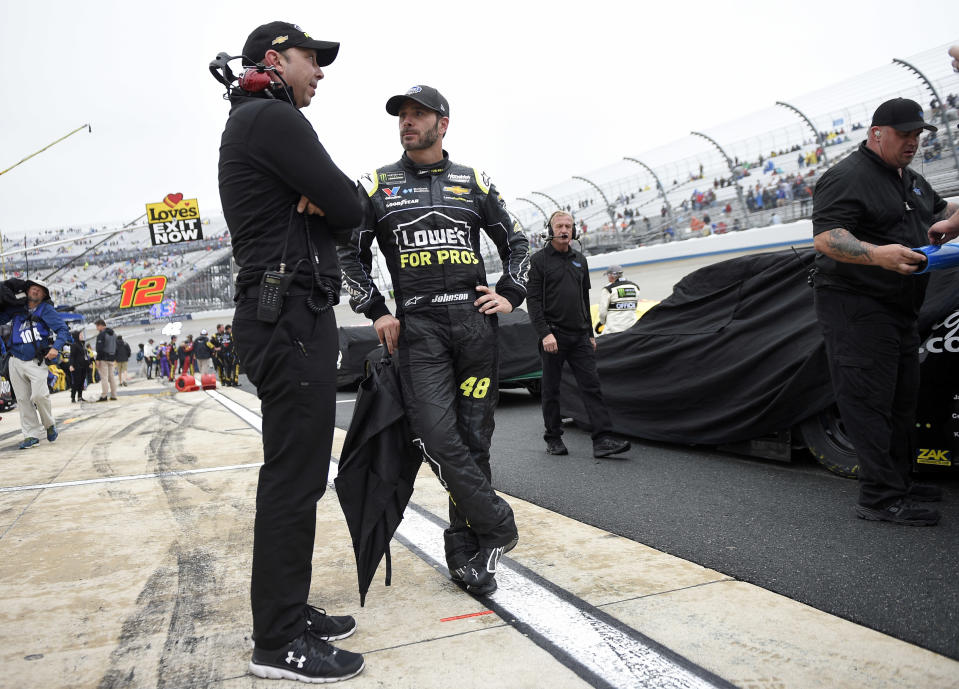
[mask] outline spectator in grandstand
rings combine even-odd
[[[70,348],[70,353],[68,369],[70,374],[71,403],[84,402],[83,391],[86,387],[88,370],[90,365],[90,361],[82,330],[78,330],[73,333],[73,342]]]
[[[23,438],[18,449],[25,449],[38,445],[40,436],[44,434],[49,442],[55,441],[58,435],[50,399],[50,392],[47,382],[49,371],[48,365],[57,362],[60,349],[71,339],[69,331],[62,317],[54,308],[49,287],[39,279],[27,279],[26,284],[26,301],[22,305],[5,307],[0,313],[0,323],[12,322],[10,355],[8,364],[9,379],[18,403]]]
[[[908,248],[940,243],[959,237],[959,207],[942,199],[921,176],[908,167],[917,152],[920,132],[937,128],[924,122],[921,107],[911,99],[897,98],[882,103],[874,113],[866,138],[856,151],[825,172],[816,187],[813,199],[813,228],[816,248],[815,307],[823,333],[835,398],[847,434],[856,449],[859,462],[859,498],[855,509],[858,517],[907,525],[932,525],[939,522],[939,512],[920,504],[942,499],[940,488],[912,483],[910,475],[912,453],[910,449],[919,384],[919,340],[917,319],[928,281],[928,275],[914,276],[925,256]]]
[[[194,342],[193,352],[194,351],[196,375],[200,376],[205,373],[212,373],[214,370],[212,357],[213,353],[214,345],[210,340],[207,329],[202,329],[200,335]]]
[[[122,336],[117,336],[116,347],[116,353],[117,373],[118,381],[120,386],[127,386],[128,374],[128,363],[131,356],[131,349],[128,343],[124,341]]]
[[[631,327],[637,320],[636,310],[638,305],[639,287],[634,283],[623,278],[623,268],[618,265],[611,265],[606,272],[608,284],[604,286],[599,295],[599,310],[596,328],[597,334],[610,334],[624,331]]]
[[[563,431],[560,417],[559,394],[563,363],[568,363],[573,372],[590,420],[594,458],[610,457],[628,451],[631,443],[613,438],[608,410],[603,400],[595,362],[596,341],[592,336],[589,299],[590,282],[588,264],[584,255],[569,246],[573,236],[573,217],[562,211],[555,211],[548,221],[550,243],[531,257],[527,300],[530,318],[541,340],[540,347],[543,371],[542,384],[542,408],[545,426],[546,453],[554,455],[565,455],[569,452],[562,440]]]
[[[115,369],[117,346],[117,338],[113,330],[106,326],[104,319],[99,319],[94,323],[98,333],[96,341],[96,366],[101,382],[101,395],[96,402],[103,402],[117,399],[117,380]]]
[[[335,59],[340,44],[315,40],[291,23],[271,22],[252,31],[242,51],[245,62],[265,64],[274,87],[253,94],[237,87],[230,91],[231,109],[220,144],[219,191],[237,265],[241,266],[236,282],[237,300],[234,322],[245,370],[261,402],[264,463],[259,471],[253,539],[251,598],[254,650],[248,669],[257,676],[298,679],[310,682],[327,682],[350,678],[363,669],[363,656],[329,645],[327,641],[351,636],[357,625],[351,616],[332,616],[308,604],[316,527],[316,504],[326,490],[335,419],[337,332],[333,309],[319,306],[339,295],[341,278],[333,242],[362,222],[362,211],[353,182],[335,166],[301,109],[309,105],[325,67]],[[271,311],[267,299],[259,306],[265,271],[278,271],[284,263],[291,271],[281,309]]]

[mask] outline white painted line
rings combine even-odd
[[[179,476],[253,468],[262,466],[262,462],[253,463],[207,468],[184,470],[174,470],[162,472],[91,479],[32,485],[5,487],[0,487],[0,493],[4,493],[44,489],[107,483]]]
[[[581,664],[588,670],[614,687],[649,687],[657,689],[707,689],[716,686],[685,668],[671,661],[640,640],[608,624],[516,571],[504,558],[498,564],[496,578],[500,588],[489,597],[511,617],[534,630],[561,651]],[[397,533],[430,558],[441,571],[446,569],[446,561],[443,546],[443,529],[408,507]]]
[[[504,621],[515,627],[525,627],[544,640],[550,652],[565,656],[587,673],[618,689],[627,687],[663,689],[711,689],[730,686],[721,680],[714,683],[685,666],[672,660],[637,635],[612,625],[587,611],[593,607],[583,602],[578,606],[518,571],[506,558],[499,562],[497,573],[498,590],[490,597]],[[410,503],[396,532],[397,537],[411,544],[415,552],[440,571],[446,570],[443,528],[417,512],[422,508]],[[333,482],[337,472],[337,462],[331,459],[329,482]],[[213,399],[225,399],[221,394]],[[240,407],[246,415],[252,413]]]
[[[353,403],[356,401],[355,398],[354,399],[338,400],[337,399],[336,404],[342,404]]]
[[[245,421],[257,431],[262,433],[262,417],[249,410],[231,399],[214,390],[205,390],[206,394],[221,404]]]

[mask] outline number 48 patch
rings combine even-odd
[[[461,382],[460,388],[464,396],[480,399],[486,396],[491,380],[487,377],[477,379],[474,375]]]

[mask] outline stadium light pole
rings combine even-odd
[[[738,200],[740,204],[743,214],[745,227],[749,228],[749,221],[748,210],[745,203],[739,178],[737,178],[733,162],[723,149],[715,140],[703,133],[693,131],[691,134],[702,138],[709,142],[718,150],[725,160],[729,170],[735,181],[735,186]]]
[[[544,218],[544,222],[548,221],[549,216],[544,210],[544,209],[534,202],[526,198],[521,197],[517,197],[517,200],[525,202],[533,206],[542,214]]]
[[[590,180],[584,177],[575,175],[571,178],[584,181],[591,185],[602,197],[609,216],[615,230],[615,214],[613,206],[609,202],[605,194],[600,187]]]
[[[624,160],[636,163],[641,166],[649,172],[655,180],[659,194],[662,198],[666,209],[668,223],[671,227],[673,224],[673,215],[671,206],[666,195],[665,190],[658,176],[653,170],[653,169],[641,161],[631,157],[624,157]]]
[[[788,103],[780,101],[776,101],[776,105],[784,107],[798,115],[809,127],[812,131],[823,153],[822,158],[822,162],[828,166],[825,143],[822,136],[813,123],[804,113],[794,106]]]
[[[942,102],[934,86],[921,71],[906,61],[894,57],[893,63],[901,66],[917,75],[931,93],[939,106],[942,123],[942,128],[945,129],[949,147],[952,152],[956,164],[957,176],[959,176],[959,152],[957,152],[955,143],[951,131],[950,124],[946,118],[945,111],[946,109],[942,107]]]
[[[533,191],[530,193],[546,198],[556,206],[558,210],[564,210],[562,206],[554,199],[550,196],[542,192]]]

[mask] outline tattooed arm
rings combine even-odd
[[[923,255],[899,244],[876,245],[861,241],[848,231],[840,227],[816,234],[814,244],[817,251],[839,262],[876,266],[899,273],[908,274],[915,272],[924,259]]]

